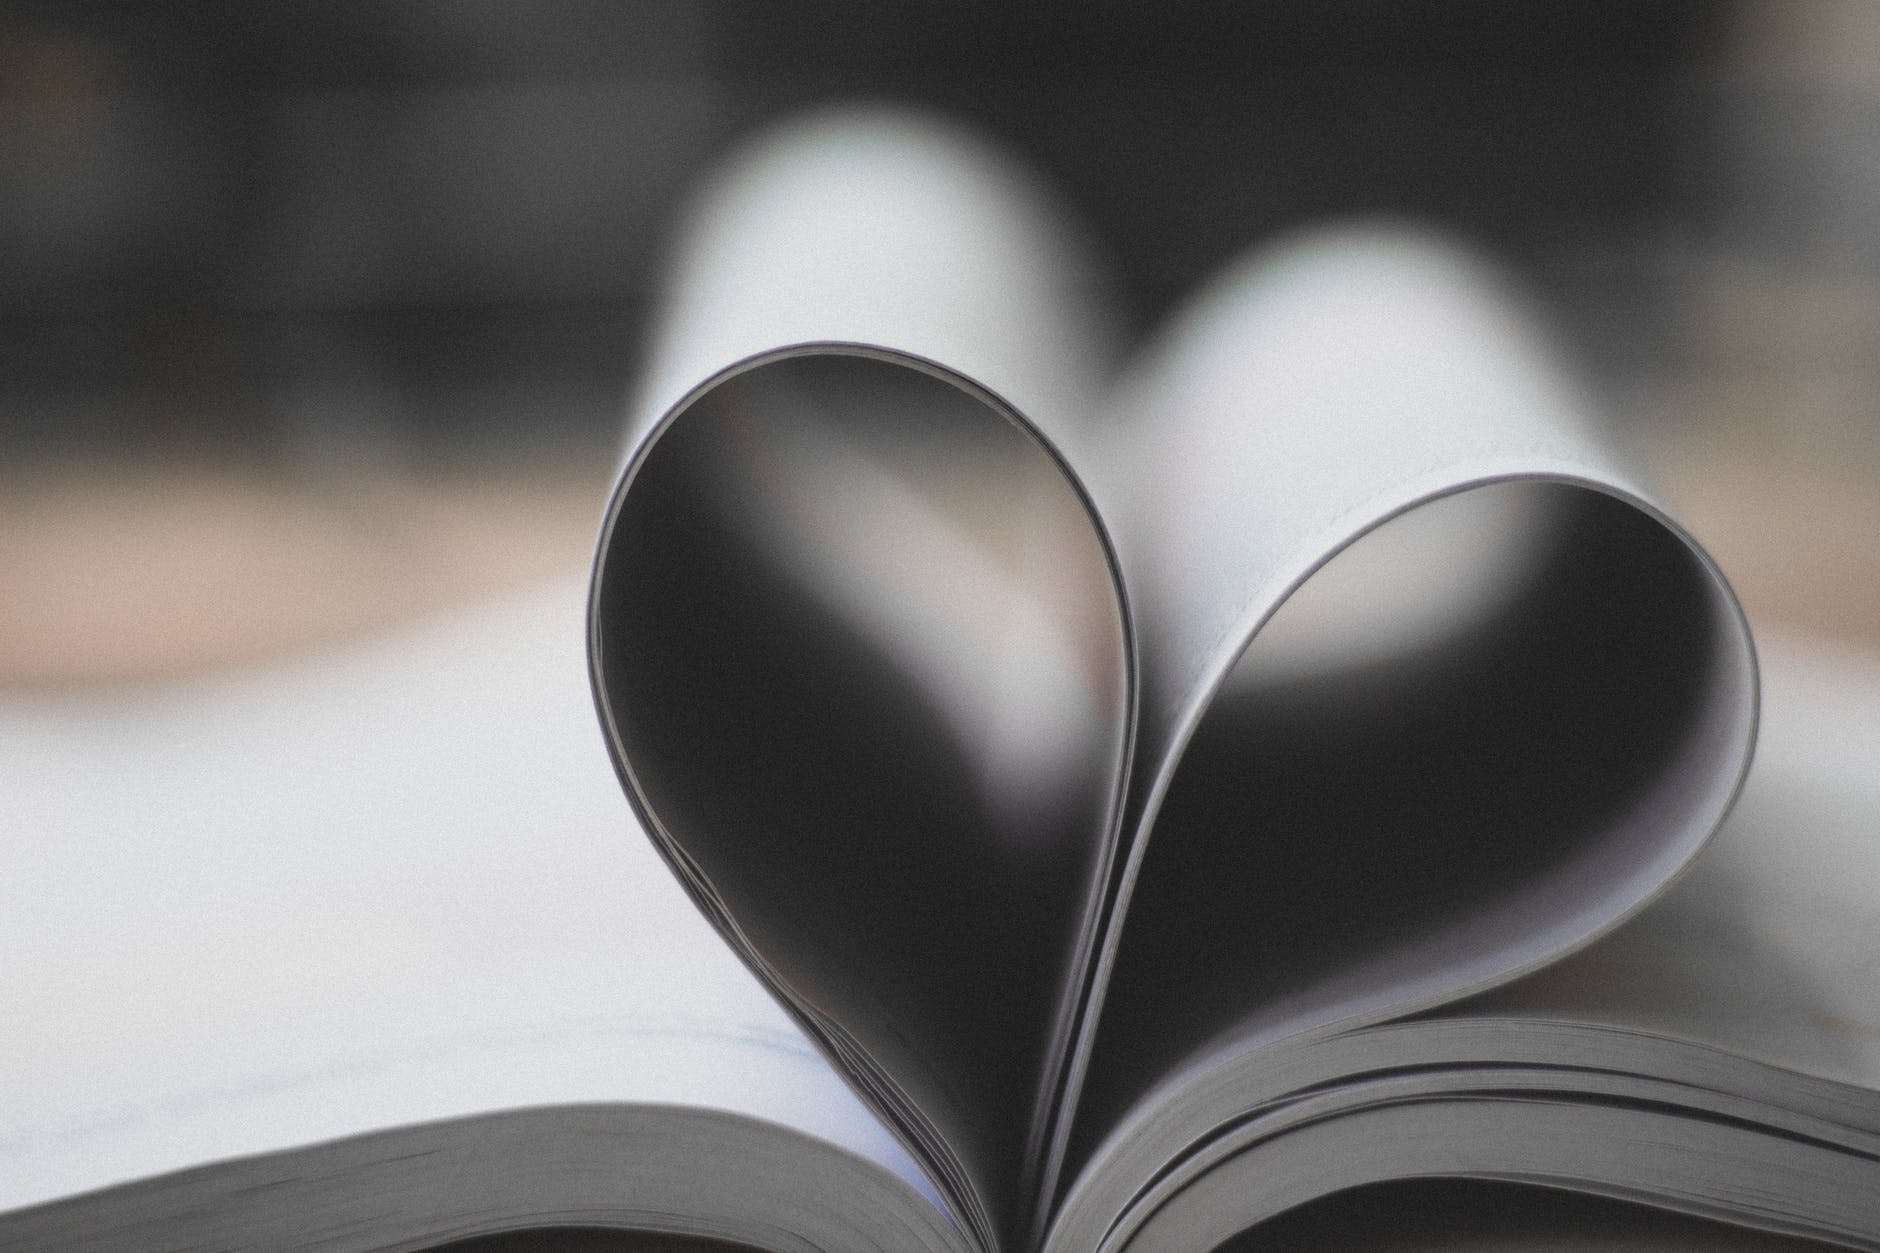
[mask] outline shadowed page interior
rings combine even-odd
[[[912,1100],[962,1159],[975,1187],[994,1198],[1020,1181],[1046,1067],[1061,1048],[1067,972],[1090,936],[1092,877],[1112,821],[1126,727],[1125,641],[1112,571],[1086,507],[1049,451],[985,399],[910,363],[828,351],[769,360],[705,389],[654,441],[623,492],[596,589],[599,691],[637,797],[711,909],[722,909],[799,1010],[831,1020]]]
[[[1189,744],[1153,830],[1124,928],[1079,1127],[1086,1146],[1161,1078],[1191,1060],[1339,1018],[1355,1006],[1411,997],[1421,982],[1466,981],[1481,962],[1512,964],[1555,920],[1610,913],[1610,900],[1631,894],[1656,851],[1656,823],[1696,771],[1680,764],[1713,729],[1719,623],[1708,575],[1685,544],[1641,510],[1596,490],[1556,483],[1504,483],[1437,500],[1360,539],[1298,591],[1246,650]]]

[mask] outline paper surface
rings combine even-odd
[[[1483,262],[1444,240],[1396,226],[1356,225],[1313,232],[1256,251],[1197,296],[1119,391],[1118,454],[1093,464],[1094,496],[1111,518],[1142,641],[1143,704],[1130,819],[1136,826],[1104,962],[1082,1141],[1086,1146],[1160,1075],[1234,1035],[1243,1046],[1420,1009],[1534,968],[1608,928],[1656,892],[1715,829],[1742,778],[1755,720],[1755,676],[1747,629],[1721,574],[1640,489],[1525,311]],[[1263,628],[1312,605],[1322,580],[1343,584],[1345,597],[1292,631],[1292,658],[1268,654]],[[1302,671],[1296,641],[1316,631],[1330,641]],[[1365,559],[1397,580],[1334,575]],[[1460,526],[1427,527],[1429,514],[1459,514]]]
[[[0,714],[0,828],[8,832],[0,899],[0,1211],[211,1161],[409,1124],[516,1107],[584,1102],[673,1103],[725,1110],[783,1124],[865,1156],[927,1190],[922,1174],[697,915],[632,820],[595,729],[583,665],[581,588],[571,582],[454,620],[256,672],[134,692],[12,700]]]
[[[701,905],[941,1175],[982,1241],[1021,1241],[1098,925],[1098,894],[1113,846],[1133,694],[1127,626],[1101,526],[1041,432],[1068,439],[1095,411],[1103,339],[1072,232],[1019,168],[982,144],[922,115],[887,110],[822,113],[778,129],[730,162],[694,211],[645,378],[628,412],[628,463],[607,518],[597,561],[593,642],[600,709],[636,803]]]

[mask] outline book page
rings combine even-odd
[[[1093,494],[1111,518],[1137,618],[1144,692],[1119,916],[1104,953],[1082,1146],[1185,1059],[1408,1012],[1511,978],[1584,943],[1644,903],[1695,853],[1725,812],[1747,765],[1756,689],[1746,625],[1716,567],[1639,487],[1527,313],[1480,260],[1453,244],[1404,227],[1353,224],[1259,249],[1196,298],[1118,393],[1117,445],[1092,467]]]
[[[1604,1197],[1512,1183],[1454,1179],[1415,1179],[1351,1190],[1292,1210],[1221,1246],[1220,1253],[1302,1253],[1333,1248],[1361,1248],[1377,1253],[1635,1253],[1648,1249],[1663,1253],[1806,1253],[1834,1247],[1815,1241],[1737,1226]]]
[[[629,420],[629,455],[596,558],[593,634],[598,701],[632,799],[702,908],[939,1172],[981,1240],[1017,1240],[1059,1085],[1116,829],[1134,688],[1126,616],[1102,529],[1051,440],[1093,412],[1103,344],[1074,237],[1021,170],[973,140],[920,115],[880,110],[816,115],[776,130],[730,161],[690,216],[665,316]]]
[[[651,850],[620,793],[595,726],[584,669],[581,586],[575,580],[450,620],[244,673],[149,688],[10,698],[0,716],[0,1004],[0,1211],[194,1166],[419,1123],[533,1106],[598,1103],[691,1106],[779,1124],[868,1158],[934,1198],[924,1175],[708,927]]]
[[[1873,938],[1880,926],[1880,657],[1841,650],[1805,636],[1773,634],[1762,648],[1766,701],[1757,755],[1738,805],[1692,866],[1634,919],[1553,966],[1472,999],[1398,1022],[1259,1046],[1231,1034],[1171,1076],[1099,1148],[1066,1205],[1057,1248],[1088,1247],[1116,1222],[1119,1205],[1138,1215],[1271,1132],[1259,1122],[1308,1121],[1300,1098],[1316,1094],[1351,1111],[1404,1103],[1409,1091],[1381,1091],[1390,1082],[1416,1088],[1416,1100],[1623,1103],[1628,1092],[1700,1129],[1722,1121],[1753,1130],[1744,1150],[1765,1163],[1764,1201],[1794,1217],[1836,1202],[1836,1186],[1794,1154],[1797,1143],[1837,1146],[1829,1156],[1866,1182],[1846,1196],[1871,1200],[1874,1138],[1880,1130],[1880,1054],[1871,1025],[1880,990]],[[1618,1178],[1647,1198],[1665,1203],[1638,1172],[1610,1166],[1625,1146],[1652,1142],[1636,1129],[1609,1141],[1585,1139],[1579,1171],[1557,1170],[1556,1183]],[[1433,1115],[1382,1176],[1426,1169],[1449,1148]],[[1470,1170],[1492,1175],[1507,1162],[1492,1152]],[[1742,1221],[1759,1221],[1752,1209],[1724,1207]]]

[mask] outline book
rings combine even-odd
[[[2,884],[0,1247],[409,1249],[514,1231],[609,1228],[775,1249],[1207,1250],[1309,1225],[1347,1194],[1400,1204],[1417,1179],[1483,1180],[1684,1216],[1641,1224],[1661,1246],[1880,1245],[1880,847],[1880,668],[1799,645],[1765,647],[1768,707],[1746,621],[1718,567],[1655,497],[1489,266],[1409,227],[1348,225],[1263,248],[1227,271],[1128,366],[1113,365],[1091,264],[1026,171],[934,119],[869,110],[788,125],[727,166],[689,221],[590,580],[364,648],[115,705],[51,696],[0,709],[0,802],[16,840]],[[1534,1247],[1556,1247],[1628,1220],[1536,1201]]]

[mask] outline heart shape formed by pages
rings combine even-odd
[[[596,556],[589,631],[595,695],[616,767],[649,832],[701,908],[930,1169],[962,1224],[986,1247],[1013,1247],[1050,1206],[1061,1169],[1126,1120],[1131,1105],[1227,1053],[1429,1007],[1532,970],[1609,928],[1664,887],[1721,819],[1746,769],[1755,711],[1754,663],[1740,612],[1712,562],[1631,480],[1491,279],[1449,246],[1400,231],[1346,229],[1256,256],[1213,288],[1108,390],[1091,295],[1063,224],[997,156],[923,119],[833,117],[793,127],[729,170],[697,214]]]

